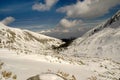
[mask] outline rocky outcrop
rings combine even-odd
[[[28,80],[40,80],[39,75],[34,76],[27,79]]]

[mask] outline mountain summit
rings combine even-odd
[[[90,36],[104,29],[105,28],[110,27],[111,28],[115,28],[120,27],[120,9],[118,12],[109,19],[104,22],[93,29],[89,31],[84,35],[86,36]]]

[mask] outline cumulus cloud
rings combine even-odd
[[[35,3],[32,7],[33,10],[42,11],[47,11],[51,9],[53,5],[54,5],[59,1],[57,0],[45,0],[45,4],[41,3]]]
[[[3,24],[7,25],[15,21],[15,18],[10,16],[11,17],[7,17],[1,21]]]
[[[69,6],[62,7],[58,9],[57,8],[57,12],[59,12],[66,13],[67,17],[76,18],[76,17],[79,18],[77,17],[82,18],[93,18],[101,16],[109,12],[110,9],[115,6],[119,4],[120,4],[120,0],[84,0],[83,2],[77,1],[77,3],[72,5],[67,5]]]
[[[83,21],[81,20],[68,20],[64,18],[63,18],[58,25],[60,27],[68,28],[75,27],[83,23]]]

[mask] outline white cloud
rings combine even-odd
[[[7,17],[1,21],[3,24],[7,25],[15,21],[15,18],[10,16],[11,17]]]
[[[32,7],[33,10],[42,11],[47,11],[51,9],[53,5],[54,5],[59,1],[57,0],[45,0],[45,4],[41,3],[35,3]]]
[[[66,38],[79,37],[89,30],[90,29],[93,27],[88,27],[90,26],[86,25],[86,23],[85,23],[81,20],[68,20],[64,18],[63,18],[54,29],[43,31],[40,32],[40,33],[50,36],[62,39],[62,38]]]
[[[109,12],[110,9],[115,6],[119,4],[120,4],[120,0],[84,0],[83,2],[77,1],[77,3],[72,5],[67,5],[69,6],[62,7],[56,10],[59,12],[66,13],[67,17],[75,18],[79,18],[77,17],[82,18],[92,18],[101,16]]]
[[[65,38],[69,38],[80,37],[81,36],[86,32],[92,28],[94,27],[87,27],[83,26],[85,27],[74,28],[70,29],[56,29],[48,30],[44,31],[46,30],[39,32],[42,34],[53,37],[61,39]]]
[[[81,20],[68,20],[64,18],[59,22],[58,27],[62,27],[67,28],[75,27],[83,23],[83,21]]]

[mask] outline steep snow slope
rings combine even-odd
[[[43,54],[41,53],[45,54],[52,51],[52,47],[54,46],[58,46],[63,43],[62,42],[62,41],[57,39],[46,36],[32,32],[32,31],[18,29],[16,28],[11,28],[7,26],[3,25],[5,24],[0,23],[0,48],[8,48],[8,49],[16,51],[18,53],[38,53],[39,55],[39,53]]]
[[[91,30],[84,35],[82,36],[84,37],[79,38],[74,41],[73,42],[64,53],[69,53],[71,55],[78,55],[76,56],[80,55],[78,56],[83,55],[94,55],[104,57],[108,57],[116,59],[120,59],[120,12],[119,10],[116,14],[105,22]]]

